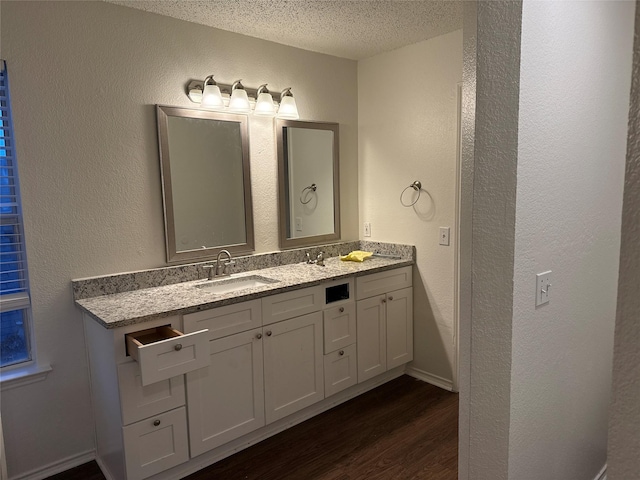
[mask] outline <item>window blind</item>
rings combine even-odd
[[[14,300],[21,299],[22,305],[28,298],[27,292],[28,287],[25,249],[18,177],[16,168],[11,115],[11,108],[8,90],[9,86],[5,60],[0,60],[1,69],[0,74],[0,300],[9,300],[8,295]],[[4,304],[2,309],[6,310]]]

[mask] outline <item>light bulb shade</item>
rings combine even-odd
[[[276,113],[276,109],[271,94],[267,92],[263,92],[258,95],[254,111],[254,115],[260,116],[273,117]]]
[[[290,95],[286,95],[281,98],[280,106],[278,110],[277,116],[278,118],[298,120],[299,119],[299,115],[294,97]]]
[[[232,92],[230,99],[229,106],[229,111],[237,113],[250,113],[250,105],[247,93],[243,88],[235,88]]]
[[[209,108],[223,108],[224,105],[220,89],[217,85],[211,84],[205,84],[202,95],[201,106]]]

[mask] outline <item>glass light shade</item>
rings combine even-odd
[[[276,112],[275,106],[273,102],[273,99],[270,93],[264,92],[258,95],[254,111],[254,114],[258,116],[264,116],[271,117],[275,116]]]
[[[235,88],[232,92],[230,99],[229,106],[229,110],[236,113],[250,113],[250,105],[248,97],[246,90],[239,88]]]
[[[277,115],[278,118],[289,119],[293,119],[295,120],[299,118],[296,102],[293,96],[284,95],[281,100]]]
[[[204,88],[202,95],[201,106],[209,108],[223,108],[224,105],[220,89],[217,85],[207,84]]]

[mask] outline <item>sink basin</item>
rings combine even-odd
[[[196,288],[202,289],[208,292],[220,294],[229,293],[242,290],[259,287],[279,282],[279,280],[277,280],[257,275],[249,276],[219,280],[215,280],[196,285]]]

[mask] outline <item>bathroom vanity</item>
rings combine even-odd
[[[375,387],[402,374],[406,363],[413,359],[412,259],[373,258],[362,263],[342,262],[336,257],[327,259],[325,267],[297,263],[247,272],[217,281],[199,280],[77,299],[76,303],[83,311],[96,422],[97,462],[109,480],[176,479],[183,477]]]

